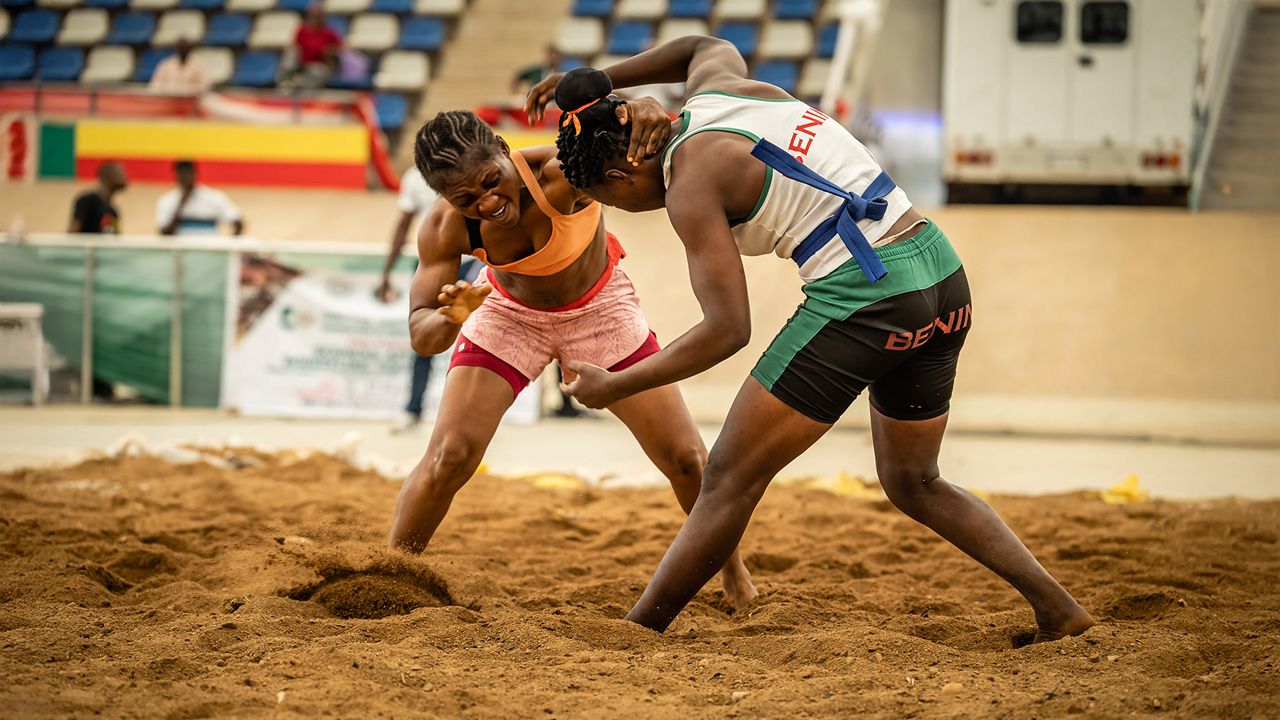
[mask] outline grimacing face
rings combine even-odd
[[[486,160],[473,163],[465,169],[447,175],[440,194],[466,217],[490,222],[506,227],[515,226],[519,221],[523,184],[505,146]]]

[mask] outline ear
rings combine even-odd
[[[510,157],[511,151],[506,139],[499,135],[496,138],[498,142],[502,152],[505,156]]]
[[[604,176],[606,180],[619,181],[629,183],[631,183],[633,179],[630,173],[618,168],[613,168],[606,171]]]

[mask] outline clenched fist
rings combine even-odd
[[[492,285],[475,286],[465,281],[460,281],[454,284],[445,285],[438,296],[438,300],[441,306],[436,309],[437,313],[444,316],[451,324],[462,325],[474,310],[482,304],[492,290]]]

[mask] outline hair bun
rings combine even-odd
[[[612,91],[612,84],[608,75],[599,69],[583,67],[569,71],[558,82],[555,95],[555,101],[558,107],[567,112],[592,102],[609,96]]]

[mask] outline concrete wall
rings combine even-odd
[[[1278,214],[1193,214],[1171,209],[999,207],[971,207],[930,209],[963,256],[975,298],[974,326],[961,363],[952,423],[963,429],[1165,436],[1201,440],[1280,444],[1280,283]],[[227,189],[243,208],[251,233],[274,239],[384,242],[395,220],[394,198],[386,193],[297,192]],[[625,266],[638,287],[653,328],[668,341],[701,318],[688,283],[683,248],[661,213],[635,215],[609,210],[606,220],[630,252]],[[710,419],[721,418],[753,363],[802,298],[793,265],[771,257],[744,259],[750,283],[755,331],[749,349],[683,386],[697,415]],[[0,187],[0,229],[21,213],[29,230],[63,231],[76,185],[55,183]],[[137,186],[119,198],[126,232],[143,234],[151,229],[158,187]],[[867,421],[861,401],[845,420],[855,425]]]

